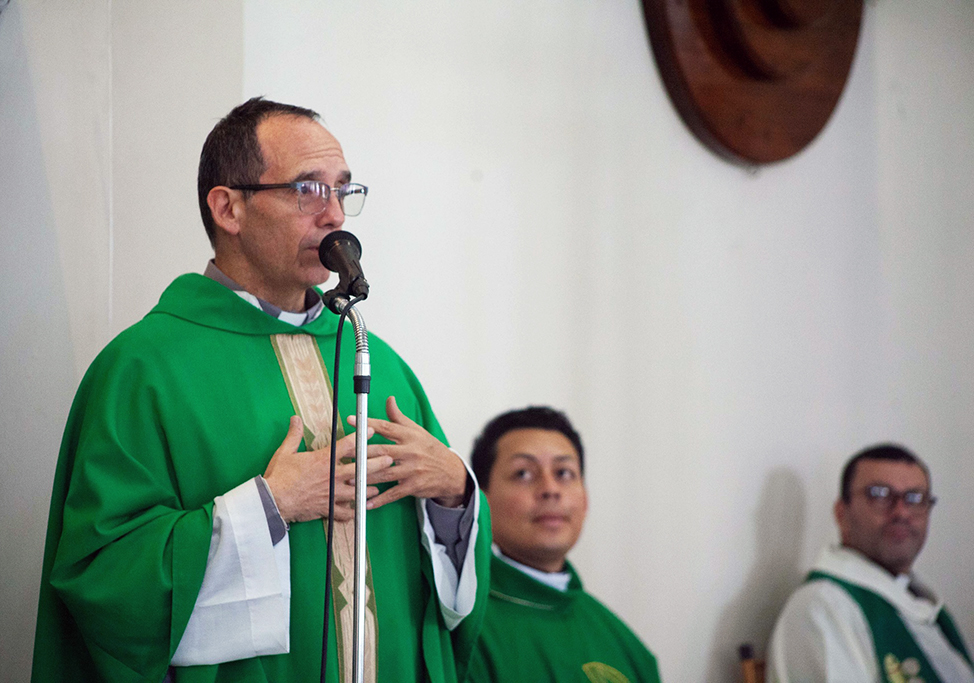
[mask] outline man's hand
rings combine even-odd
[[[433,499],[439,504],[448,507],[457,507],[463,503],[467,484],[467,473],[463,463],[458,456],[420,426],[407,417],[399,410],[394,397],[390,396],[385,404],[389,421],[373,418],[368,419],[368,427],[394,443],[390,444],[369,444],[368,449],[370,463],[374,458],[389,457],[395,462],[395,467],[382,468],[370,473],[367,481],[371,484],[395,481],[399,483],[368,501],[366,508],[373,509],[407,496]],[[355,425],[355,417],[349,417],[349,422]]]
[[[328,513],[329,494],[330,448],[301,452],[297,451],[303,436],[303,426],[301,418],[295,415],[291,417],[288,433],[281,445],[274,454],[263,476],[269,487],[282,517],[287,523],[326,518]],[[354,462],[336,465],[334,518],[336,522],[349,521],[354,518],[354,510],[350,505],[355,498],[354,480],[355,466]],[[354,457],[355,433],[343,438],[336,443],[336,458],[339,464],[344,457]],[[393,463],[393,458],[380,454],[373,458],[370,452],[367,467],[369,475],[382,472],[390,468]],[[367,499],[377,495],[378,488],[371,486],[366,489]]]

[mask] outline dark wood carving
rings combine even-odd
[[[675,106],[692,132],[717,154],[737,163],[752,165],[784,160],[802,150],[824,128],[843,90],[857,45],[864,0],[641,0],[656,63]]]

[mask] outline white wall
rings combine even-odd
[[[26,673],[44,523],[59,432],[81,371],[112,334],[141,317],[173,275],[202,268],[208,252],[195,207],[195,163],[203,138],[216,119],[245,97],[260,94],[317,108],[341,141],[357,179],[371,186],[369,207],[347,225],[360,236],[373,293],[363,310],[370,326],[392,342],[420,375],[447,432],[462,451],[485,420],[505,408],[541,401],[567,409],[586,440],[592,508],[585,534],[573,557],[589,587],[627,620],[658,655],[666,682],[735,681],[734,646],[747,639],[762,647],[778,609],[821,545],[834,537],[829,512],[841,466],[850,453],[874,439],[902,439],[929,461],[941,499],[919,568],[943,592],[969,637],[974,638],[974,538],[966,483],[974,472],[966,417],[974,400],[970,319],[974,150],[974,6],[966,0],[871,2],[848,88],[824,133],[796,159],[751,173],[718,160],[691,137],[671,106],[652,61],[638,2],[322,3],[307,0],[144,3],[128,0],[51,3],[14,1],[0,19],[0,234],[13,237],[0,258],[0,295],[11,324],[0,333],[0,513],[0,575],[12,576],[0,593],[0,658]]]
[[[89,363],[110,338],[146,313],[167,283],[177,274],[200,267],[210,255],[195,200],[195,168],[203,139],[214,123],[239,101],[242,84],[242,6],[234,1],[144,3],[137,0],[87,0],[69,3],[13,0],[0,15],[0,290],[0,307],[5,319],[0,332],[0,562],[0,681],[28,680],[29,675],[39,579],[49,501],[60,436],[75,389]]]

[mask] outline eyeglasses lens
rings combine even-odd
[[[349,184],[342,187],[339,196],[345,216],[356,216],[360,214],[363,208],[367,194],[367,190],[364,186],[356,184]]]
[[[327,194],[329,191],[327,187],[317,183],[307,182],[298,185],[296,189],[297,193],[299,210],[303,213],[313,215],[321,212],[326,207],[326,201],[323,197],[323,192]]]
[[[902,493],[896,492],[885,486],[871,486],[866,488],[866,495],[871,504],[886,510],[891,510],[901,498],[906,507],[911,510],[922,511],[928,509],[933,501],[924,493],[920,491],[907,491]]]
[[[332,191],[336,192],[345,216],[357,216],[362,211],[367,193],[367,187],[357,184],[347,184],[339,188],[330,188],[326,185],[319,183],[309,183],[301,183],[297,190],[299,210],[303,213],[313,215],[317,214],[325,210]]]

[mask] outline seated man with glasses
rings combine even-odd
[[[767,680],[772,683],[844,683],[889,681],[895,683],[974,683],[970,653],[942,602],[910,572],[927,536],[930,509],[937,500],[931,493],[930,471],[916,456],[898,445],[886,444],[867,448],[852,458],[843,471],[840,496],[834,507],[842,545],[824,549],[804,584],[790,597],[774,628],[767,660]]]
[[[368,188],[353,182],[340,145],[311,110],[255,98],[235,108],[213,128],[202,148],[197,195],[204,225],[215,254],[203,273],[182,275],[169,286],[150,314],[114,339],[93,363],[81,384],[66,427],[54,486],[41,587],[33,681],[179,681],[300,683],[350,680],[353,654],[353,519],[354,434],[344,436],[341,422],[355,412],[352,373],[356,336],[345,330],[338,404],[333,596],[325,614],[326,539],[333,386],[331,380],[338,317],[324,306],[318,285],[330,278],[317,253],[322,239],[362,210]],[[490,532],[475,480],[447,445],[417,377],[386,343],[372,334],[369,347],[372,368],[369,427],[376,435],[368,447],[368,506],[364,681],[460,681],[486,606]]]

